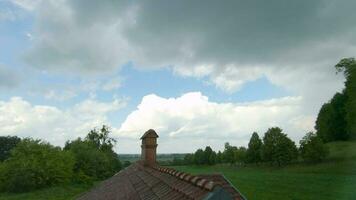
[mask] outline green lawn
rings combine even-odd
[[[240,192],[250,200],[259,199],[267,200],[268,199],[291,199],[295,200],[300,199],[321,199],[325,200],[344,199],[356,199],[356,142],[338,142],[327,145],[330,147],[330,155],[327,161],[320,164],[312,165],[298,164],[282,168],[266,167],[242,167],[220,166],[179,166],[174,168],[195,174],[210,173],[218,172],[224,174]]]
[[[83,185],[67,185],[65,186],[58,186],[40,190],[35,191],[27,193],[15,194],[0,193],[0,200],[68,200],[75,199],[79,195],[84,192],[88,190],[91,186]]]

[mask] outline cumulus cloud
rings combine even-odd
[[[125,102],[119,99],[115,99],[110,102],[101,102],[94,99],[86,99],[70,108],[62,109],[54,106],[38,105],[33,105],[20,97],[13,97],[7,101],[0,101],[0,135],[15,135],[25,137],[32,137],[46,140],[55,145],[64,145],[64,142],[69,139],[74,139],[80,136],[85,136],[88,131],[94,127],[110,123],[107,115],[112,112],[114,112],[125,106]]]
[[[176,98],[165,98],[152,94],[144,97],[139,105],[126,119],[123,123],[120,128],[114,130],[114,134],[124,138],[139,138],[142,133],[151,128],[157,130],[160,135],[160,151],[165,152],[188,152],[207,145],[210,145],[217,149],[221,149],[224,142],[229,141],[236,145],[246,145],[253,131],[257,131],[262,135],[269,128],[273,126],[280,126],[295,140],[299,140],[305,132],[313,130],[314,116],[310,116],[302,114],[303,106],[302,108],[303,101],[302,97],[286,97],[278,99],[245,103],[218,103],[210,101],[208,98],[199,92],[190,92]],[[175,144],[173,149],[168,144]],[[185,145],[188,142],[190,146]]]

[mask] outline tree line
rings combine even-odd
[[[338,92],[333,96],[331,100],[323,105],[320,110],[316,122],[315,127],[317,135],[321,137],[324,142],[328,142],[335,141],[356,139],[356,62],[354,58],[345,58],[340,61],[335,67],[338,73],[343,73],[345,78],[345,87],[342,92]]]
[[[279,127],[272,127],[267,130],[262,139],[259,137],[258,133],[254,132],[251,137],[247,148],[242,146],[238,147],[230,145],[227,141],[224,146],[224,150],[216,152],[209,146],[204,149],[199,149],[194,152],[196,153],[188,154],[182,159],[173,159],[171,165],[211,165],[223,163],[242,165],[249,164],[269,164],[279,166],[284,166],[298,160],[298,158],[302,159],[305,162],[313,163],[314,162],[319,162],[325,159],[328,154],[328,150],[321,138],[312,132],[307,133],[300,141],[300,145],[298,149],[296,145]]]
[[[113,175],[122,168],[117,154],[113,150],[116,141],[109,136],[110,131],[109,127],[104,125],[99,129],[94,129],[89,132],[85,138],[79,138],[75,140],[66,142],[64,148],[57,147],[41,140],[37,140],[30,138],[21,139],[15,136],[0,137],[0,192],[23,192],[65,183],[81,183],[90,184],[94,181],[105,179]]]

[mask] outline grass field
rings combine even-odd
[[[327,161],[320,164],[312,165],[298,164],[282,168],[264,167],[242,167],[220,166],[179,166],[174,168],[195,174],[210,173],[223,173],[242,194],[246,196],[248,200],[260,199],[264,200],[271,199],[275,200],[280,199],[302,200],[313,199],[333,200],[338,199],[356,199],[356,142],[338,142],[327,145],[330,147],[330,155]]]
[[[35,191],[27,193],[15,194],[0,193],[0,200],[69,200],[74,199],[80,195],[82,193],[88,190],[91,186],[83,185],[67,185],[65,186],[58,186],[40,190]]]

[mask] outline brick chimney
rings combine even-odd
[[[141,149],[141,160],[145,162],[143,163],[148,166],[152,166],[156,164],[156,156],[157,140],[158,136],[156,132],[152,129],[148,130],[148,132],[147,130],[141,138],[142,142]]]

